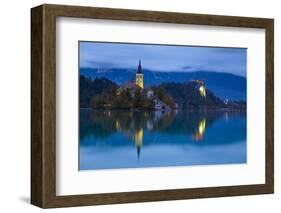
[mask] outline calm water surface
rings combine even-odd
[[[116,110],[102,110],[80,109],[80,122],[79,165],[80,170],[112,169],[127,168],[159,167],[176,166],[201,165],[224,164],[235,164],[246,163],[246,112],[216,111],[173,111],[169,112],[153,111],[133,111],[135,112]]]

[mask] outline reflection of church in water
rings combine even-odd
[[[133,93],[137,88],[141,89],[142,93],[146,93],[148,99],[149,98],[150,99],[154,97],[154,92],[150,89],[144,89],[144,77],[141,64],[141,60],[139,60],[138,68],[136,74],[135,80],[127,81],[124,85],[124,89],[130,89]],[[143,143],[143,128],[139,128],[131,137],[132,137],[132,141],[137,149],[137,153],[138,159],[140,158],[140,154]],[[192,140],[198,141],[202,140],[205,132],[206,126],[206,121],[205,117],[199,121],[198,126],[195,130],[195,131],[192,135]],[[155,105],[155,109],[157,109],[154,113],[154,121],[160,120],[166,113],[164,113],[164,115],[162,110],[158,111],[158,108],[163,109],[163,108],[168,109],[170,108],[167,106],[159,100],[155,101],[154,99]],[[192,82],[196,83],[196,89],[198,89],[199,93],[202,97],[206,97],[206,92],[204,84],[204,82],[199,80],[193,80]],[[153,122],[149,121],[147,123],[147,129],[153,129]],[[160,105],[160,107],[156,106]]]
[[[135,145],[137,149],[137,152],[138,158],[139,160],[140,154],[140,153],[143,141],[143,128],[142,128],[138,130],[132,137],[133,142]]]
[[[138,160],[140,156],[140,153],[143,141],[143,128],[142,128],[138,130],[137,131],[132,137],[132,140],[135,145],[137,149]],[[141,61],[139,59],[139,63],[136,75],[136,79],[135,82],[133,82],[134,87],[137,88],[144,89],[144,82],[142,69],[141,65]]]

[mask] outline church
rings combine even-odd
[[[138,71],[137,69],[136,78],[136,86],[142,89],[144,88],[144,84],[143,75],[141,64],[141,60],[139,60]]]
[[[141,60],[139,60],[139,63],[138,68],[136,73],[136,77],[135,80],[133,80],[125,82],[124,87],[126,89],[134,89],[139,88],[143,90],[144,88],[144,77],[141,64]]]

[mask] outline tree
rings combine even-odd
[[[94,80],[90,78],[80,75],[79,82],[79,92],[80,96],[79,97],[80,107],[90,107],[91,105],[92,98],[97,95],[101,95],[104,91],[108,89],[112,91],[113,90],[116,88],[118,88],[117,84],[105,78],[95,78]]]

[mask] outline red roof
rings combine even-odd
[[[132,81],[128,81],[124,83],[124,88],[127,89],[132,89],[136,88],[136,84],[135,81],[131,80]]]

